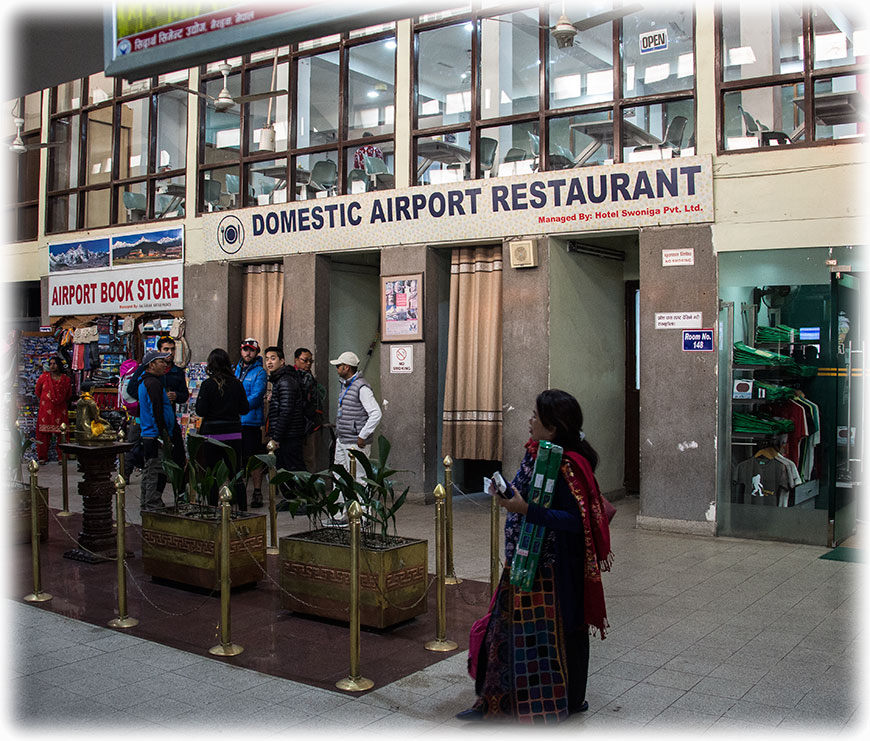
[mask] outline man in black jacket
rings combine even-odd
[[[268,410],[267,436],[276,442],[279,446],[276,452],[277,467],[290,471],[306,471],[303,453],[303,445],[305,437],[306,427],[302,397],[302,389],[296,368],[285,365],[283,350],[275,345],[265,349],[264,356],[266,367],[270,374],[271,392]]]

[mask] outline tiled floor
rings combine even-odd
[[[866,733],[867,724],[861,701],[861,681],[865,672],[862,587],[865,565],[818,559],[827,549],[771,542],[705,538],[635,530],[636,499],[620,500],[612,531],[615,562],[604,583],[611,629],[606,641],[593,639],[588,696],[590,712],[565,722],[564,730],[631,734],[681,731],[694,734],[798,731],[819,738]],[[473,686],[465,671],[466,653],[447,654],[440,662],[358,697],[232,666],[232,659],[213,660],[25,605],[15,593],[6,602],[12,665],[8,685],[10,726],[13,732],[115,729],[120,732],[207,730],[212,733],[256,732],[257,737],[346,732],[359,729],[363,736],[413,736],[461,730],[487,735],[506,732],[498,723],[467,727],[452,716],[473,701]],[[456,573],[461,577],[486,581],[489,575],[488,502],[478,496],[454,501]],[[411,503],[400,514],[399,533],[432,540],[434,507]],[[61,501],[56,465],[47,466],[39,481],[51,487],[53,507]],[[282,512],[279,532],[303,529]],[[135,503],[135,478],[127,499]]]

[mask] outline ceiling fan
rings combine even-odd
[[[635,3],[618,8],[572,23],[565,12],[565,5],[563,1],[561,14],[553,26],[539,26],[550,32],[559,49],[569,48],[573,46],[577,34],[611,21],[620,19],[643,9],[643,5]],[[514,21],[493,17],[485,20],[495,20],[510,23]]]
[[[563,2],[563,12],[557,20],[555,26],[548,27],[559,49],[571,47],[578,32],[583,32],[602,24],[619,19],[642,10],[643,6],[639,3],[627,5],[572,23],[566,15]]]
[[[24,119],[19,116],[14,111],[13,116],[13,122],[17,129],[17,133],[12,139],[9,146],[9,151],[19,155],[29,151],[59,146],[62,142],[54,142],[25,144],[22,135],[22,129],[25,123]]]
[[[223,76],[223,87],[216,97],[171,82],[169,86],[201,97],[213,103],[214,109],[219,112],[225,112],[235,105],[253,102],[287,94],[287,90],[272,90],[261,93],[256,93],[235,97],[230,94],[227,85],[227,77],[233,68],[227,62],[223,62],[217,67]]]

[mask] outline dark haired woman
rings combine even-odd
[[[49,449],[52,436],[61,434],[60,425],[64,423],[69,427],[68,405],[72,394],[72,385],[63,360],[58,356],[52,356],[48,362],[48,369],[38,377],[35,387],[35,394],[38,400],[38,410],[36,430],[35,434],[37,459],[42,466],[48,462]],[[60,459],[60,450],[56,448]]]
[[[230,446],[235,452],[235,462],[234,466],[226,452],[216,445],[205,443],[199,449],[200,463],[206,467],[215,466],[221,459],[227,463],[230,477],[236,474],[242,458],[242,435],[241,416],[250,410],[243,384],[235,376],[227,351],[221,348],[212,349],[207,359],[206,373],[208,377],[203,381],[196,399],[195,412],[201,418],[199,434]],[[243,480],[235,486],[233,503],[244,511],[248,509],[245,484]],[[207,493],[209,504],[217,505],[218,485]]]
[[[474,670],[477,699],[472,708],[457,714],[458,719],[510,718],[529,723],[553,723],[589,708],[585,698],[589,656],[589,631],[598,632],[603,640],[607,626],[601,572],[609,569],[611,558],[608,518],[594,473],[599,457],[584,437],[582,412],[576,399],[566,392],[552,389],[541,392],[529,422],[530,439],[526,445],[526,454],[506,496],[497,500],[508,512],[505,528],[505,567],[494,598],[491,614]],[[547,528],[531,591],[525,592],[510,584],[511,564],[524,520]],[[564,448],[551,506],[547,508],[527,501],[539,443],[545,439]]]

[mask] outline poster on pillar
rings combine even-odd
[[[143,265],[70,274],[50,275],[48,279],[50,316],[67,316],[81,314],[112,314],[175,310],[183,310],[183,264],[179,262],[156,265]]]
[[[422,291],[423,273],[407,275],[381,277],[382,292],[381,341],[386,342],[417,340],[422,340]]]

